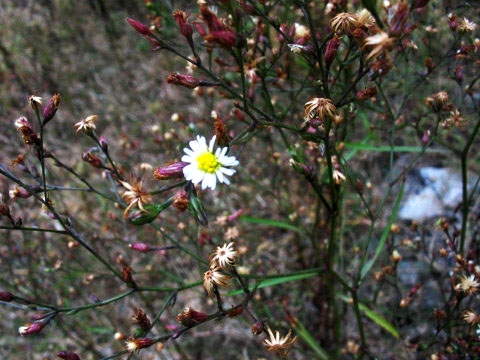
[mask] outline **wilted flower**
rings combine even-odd
[[[182,156],[181,160],[189,164],[183,168],[183,172],[186,179],[196,184],[201,184],[202,189],[208,188],[215,189],[217,180],[221,183],[229,184],[230,182],[226,176],[232,176],[236,171],[227,167],[236,166],[240,163],[232,156],[226,156],[228,149],[227,147],[219,148],[214,152],[214,147],[216,136],[213,136],[207,147],[206,138],[202,136],[197,136],[196,140],[190,141],[189,144],[190,148],[185,148],[184,151],[187,154]]]
[[[83,131],[84,133],[88,133],[93,130],[96,129],[95,121],[97,120],[98,116],[96,115],[91,115],[86,118],[75,124],[74,127],[76,128],[76,132]]]
[[[335,184],[339,185],[343,183],[346,179],[346,177],[340,170],[334,169],[333,172],[332,177],[335,183]]]
[[[367,9],[361,9],[356,15],[357,19],[357,23],[359,27],[362,27],[368,30],[376,25],[375,19]]]
[[[179,190],[173,197],[173,201],[172,206],[181,212],[182,212],[188,209],[190,202],[190,197],[188,193],[184,190]]]
[[[476,23],[471,21],[466,18],[464,18],[462,22],[459,25],[457,29],[460,32],[466,33],[467,32],[472,32],[476,30],[477,26],[477,24]]]
[[[234,248],[235,243],[231,242],[229,244],[225,244],[221,247],[217,247],[215,251],[210,257],[211,265],[215,266],[217,265],[221,268],[225,268],[228,266],[233,266],[235,262],[238,252]]]
[[[327,118],[333,118],[339,114],[336,107],[330,99],[324,98],[311,98],[308,102],[304,104],[304,118],[306,121],[311,119],[318,118],[323,121],[327,120]]]
[[[440,91],[440,92],[434,94],[430,97],[426,97],[426,104],[434,110],[432,111],[438,112],[442,110],[445,105],[447,105],[448,101],[449,101],[449,97],[448,93],[444,91]]]
[[[341,35],[344,34],[351,35],[354,30],[358,27],[358,20],[356,15],[344,12],[338,14],[332,18],[329,24],[330,28],[337,34]]]
[[[149,330],[151,326],[151,322],[146,314],[142,309],[138,308],[137,308],[135,313],[132,318],[133,322],[138,325],[141,329],[145,330]]]
[[[468,323],[472,325],[475,325],[480,323],[480,316],[478,316],[475,312],[471,310],[468,310],[463,313],[463,320]]]
[[[124,218],[133,207],[137,207],[143,212],[148,212],[144,207],[144,205],[151,202],[151,197],[148,192],[147,192],[142,189],[143,185],[143,180],[140,179],[135,181],[131,180],[132,184],[128,182],[124,181],[120,181],[120,184],[127,190],[121,195],[127,204],[127,206],[124,212]]]
[[[453,126],[454,127],[461,127],[465,125],[466,121],[457,109],[454,110],[450,112],[450,116],[441,123],[442,127],[447,129]]]
[[[467,295],[476,293],[478,290],[479,285],[480,287],[480,283],[476,280],[475,275],[471,275],[467,276],[465,275],[460,278],[460,283],[458,283],[455,287],[455,291],[460,291]]]
[[[266,346],[268,351],[277,353],[280,356],[284,357],[288,355],[290,348],[297,338],[296,336],[291,338],[292,329],[291,328],[285,336],[281,338],[279,332],[276,330],[274,335],[272,331],[267,325],[267,330],[270,338],[264,340],[264,345]]]
[[[42,100],[43,99],[39,96],[31,95],[29,98],[29,104],[32,109],[35,110],[37,109],[40,104],[41,106]]]
[[[393,49],[393,46],[396,39],[391,37],[385,32],[380,32],[372,36],[367,37],[364,41],[363,46],[365,48],[370,48],[370,51],[366,59],[376,58],[381,55],[388,56],[390,51]]]
[[[40,143],[40,137],[36,134],[28,120],[28,119],[22,116],[15,121],[15,125],[17,129],[21,134],[23,140],[26,145],[39,145]]]
[[[209,297],[213,298],[215,294],[215,289],[219,287],[226,287],[229,285],[229,281],[231,277],[221,272],[219,266],[211,266],[209,270],[205,272],[203,278],[204,278],[203,285],[206,292]]]

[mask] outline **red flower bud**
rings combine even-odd
[[[57,352],[56,356],[64,360],[81,360],[79,356],[75,353],[73,352],[63,351],[62,351],[58,353]]]
[[[183,169],[188,163],[180,161],[181,162],[176,162],[162,167],[155,170],[153,175],[154,179],[161,180],[173,179],[178,178],[184,178]]]
[[[144,243],[133,243],[128,246],[133,250],[144,253],[155,250],[156,249],[151,247],[151,246]]]
[[[356,93],[356,99],[360,101],[364,101],[376,95],[377,93],[377,88],[375,87],[370,87],[372,88],[367,88]]]
[[[35,323],[25,325],[20,327],[18,331],[20,335],[25,336],[36,334],[40,332],[46,324],[47,323],[37,322],[33,322]]]
[[[193,32],[193,28],[191,24],[186,21],[189,15],[185,12],[178,10],[177,10],[173,12],[173,15],[182,35],[190,42],[192,38]]]
[[[102,160],[94,155],[90,152],[84,152],[82,155],[82,160],[89,163],[91,165],[96,168],[104,168]]]
[[[51,98],[46,106],[43,111],[43,119],[42,126],[43,126],[54,117],[58,109],[60,102],[61,98],[59,93],[55,93]]]
[[[334,60],[335,60],[337,52],[337,50],[340,44],[340,39],[337,35],[333,35],[335,36],[328,42],[325,53],[324,58],[325,63],[328,68]]]
[[[139,33],[144,36],[153,36],[153,34],[151,30],[150,30],[148,26],[136,20],[129,18],[127,18],[126,21]]]
[[[13,294],[7,291],[0,291],[0,301],[8,302],[12,301],[15,297]]]
[[[207,320],[209,316],[205,313],[197,311],[189,307],[186,307],[182,312],[177,315],[176,320],[180,322],[183,326],[190,327],[203,322]]]
[[[171,74],[170,74],[167,79],[167,83],[175,85],[180,85],[186,87],[190,89],[193,89],[199,86],[200,82],[200,80],[190,75],[179,74],[175,72]]]

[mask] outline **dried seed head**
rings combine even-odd
[[[304,120],[308,121],[315,118],[318,118],[324,122],[328,119],[332,119],[339,114],[336,107],[330,99],[324,98],[311,98],[308,102],[304,104]]]
[[[142,330],[149,330],[151,326],[151,322],[146,314],[142,309],[138,308],[137,308],[135,313],[132,318],[134,323],[138,325]]]
[[[329,24],[330,28],[338,35],[342,35],[344,34],[348,35],[352,35],[353,31],[358,27],[358,20],[357,15],[344,12],[338,14],[332,18]]]

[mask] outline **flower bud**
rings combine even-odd
[[[0,291],[0,301],[8,302],[12,301],[15,297],[13,294],[7,291]]]
[[[184,178],[183,169],[188,163],[181,161],[180,162],[176,162],[162,167],[155,170],[153,174],[154,179],[161,180],[173,179],[180,178]]]
[[[20,117],[15,121],[15,125],[17,129],[21,134],[23,140],[26,145],[40,145],[40,139],[38,135],[36,134],[28,120],[24,117]]]
[[[208,220],[206,212],[201,201],[196,195],[192,194],[191,193],[190,199],[189,208],[188,208],[190,212],[194,217],[198,223],[204,226],[208,225]]]
[[[58,353],[57,352],[56,356],[64,360],[81,360],[79,356],[76,353],[67,351],[62,351]]]
[[[58,109],[60,102],[61,98],[59,93],[55,93],[57,94],[54,94],[45,107],[43,111],[43,119],[42,126],[43,126],[54,117]]]
[[[39,322],[35,322],[31,324],[27,324],[23,326],[19,327],[18,331],[20,335],[25,336],[36,334],[40,332],[46,324],[46,323]]]
[[[334,60],[335,60],[337,52],[337,50],[340,44],[340,37],[336,35],[334,35],[334,37],[328,42],[325,53],[324,58],[325,63],[328,68]]]
[[[125,265],[122,270],[122,276],[125,283],[130,287],[135,287],[135,285],[132,274],[132,268],[129,266]]]
[[[156,250],[156,249],[147,244],[143,243],[133,243],[128,246],[133,250],[144,253],[148,253],[147,252]]]
[[[99,144],[102,149],[104,152],[108,152],[109,143],[107,139],[102,135],[99,139]]]
[[[89,152],[84,152],[82,155],[82,160],[89,163],[92,166],[96,168],[103,168],[104,166],[102,160],[88,151]]]
[[[185,12],[178,10],[177,10],[173,12],[173,16],[179,27],[181,33],[187,40],[187,41],[193,45],[192,34],[193,36],[193,28],[191,24],[186,21],[189,15]]]
[[[371,98],[377,94],[377,88],[375,87],[371,87],[360,91],[356,93],[356,99],[360,101],[365,101]]]
[[[152,338],[135,338],[131,337],[127,340],[126,345],[126,347],[128,351],[132,352],[137,351],[141,349],[146,348],[154,344],[154,342]]]
[[[186,327],[191,327],[207,320],[209,316],[205,313],[197,311],[189,307],[186,307],[183,311],[176,316],[176,320]]]
[[[265,326],[262,321],[261,323],[260,321],[255,323],[254,323],[251,328],[252,334],[256,336],[260,335],[265,330]]]
[[[171,74],[170,74],[167,79],[167,83],[175,85],[180,85],[186,87],[190,89],[193,89],[199,86],[200,82],[200,80],[190,75],[179,74],[175,72]]]
[[[136,20],[129,18],[126,19],[126,20],[130,25],[133,28],[139,33],[144,36],[152,36],[154,35],[148,26]]]

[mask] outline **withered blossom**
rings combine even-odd
[[[209,270],[205,272],[203,277],[204,281],[203,282],[203,286],[207,294],[211,298],[215,298],[215,289],[219,287],[228,287],[231,277],[221,272],[219,266],[211,266]]]
[[[390,37],[386,32],[380,32],[372,36],[367,37],[364,41],[363,46],[364,49],[369,50],[369,52],[366,58],[367,60],[369,59],[376,58],[380,56],[389,56],[389,52],[393,49],[393,46],[396,40],[395,38]]]
[[[358,26],[358,19],[356,15],[350,13],[344,12],[338,14],[332,18],[329,24],[330,28],[338,35],[344,35],[342,34],[351,35],[354,31]]]
[[[480,283],[476,280],[475,275],[464,275],[460,278],[460,282],[455,286],[455,290],[461,292],[462,292],[466,295],[468,295],[473,294],[477,292],[480,285]]]
[[[91,131],[96,129],[95,121],[97,120],[98,116],[96,115],[91,115],[83,119],[75,124],[74,123],[74,128],[76,128],[76,132],[77,134],[80,130],[81,131],[85,133],[89,133]]]
[[[235,243],[231,241],[229,244],[225,244],[221,247],[217,247],[210,257],[211,266],[217,266],[224,269],[229,266],[234,266],[235,262],[238,252],[234,249]]]
[[[292,330],[290,329],[287,334],[283,337],[281,337],[279,332],[275,330],[275,335],[272,331],[269,326],[266,326],[269,335],[269,339],[264,339],[264,344],[267,348],[267,351],[273,352],[277,354],[282,357],[286,357],[288,354],[293,343],[296,341],[297,337],[291,338]]]
[[[327,120],[329,118],[331,119],[338,115],[338,112],[336,107],[330,99],[324,98],[311,98],[308,102],[304,104],[304,120],[310,120],[316,118],[318,118],[323,121]]]
[[[151,198],[150,194],[142,189],[143,185],[143,179],[134,180],[132,177],[129,182],[124,181],[120,181],[120,183],[126,190],[121,196],[125,201],[127,205],[126,209],[124,211],[124,217],[126,217],[132,208],[137,207],[143,212],[148,212],[143,206],[151,202]]]

